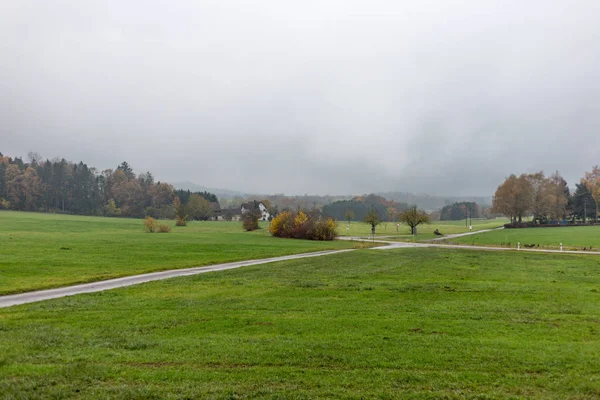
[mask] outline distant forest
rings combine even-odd
[[[382,197],[372,194],[365,196],[358,196],[350,200],[344,200],[335,202],[324,206],[322,212],[324,216],[333,218],[340,221],[347,220],[351,220],[362,221],[371,210],[376,210],[382,220],[394,220],[397,215],[410,207],[407,203],[398,203],[393,201],[389,201]]]
[[[126,162],[121,163],[117,168],[100,171],[81,162],[75,163],[64,159],[42,160],[40,156],[30,152],[27,163],[19,157],[15,158],[8,157],[0,153],[0,209],[28,211],[56,212],[86,215],[95,215],[137,217],[152,216],[156,218],[173,218],[176,212],[175,207],[184,207],[187,214],[194,219],[208,219],[219,206],[217,197],[212,193],[177,190],[168,183],[156,182],[152,174],[148,172],[136,175],[130,165]]]

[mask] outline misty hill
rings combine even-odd
[[[229,199],[237,197],[247,198],[250,194],[233,190],[226,189],[210,188],[188,181],[183,182],[175,183],[172,185],[177,189],[188,190],[192,192],[209,192],[214,194],[220,199]]]
[[[480,206],[490,206],[492,203],[492,196],[435,196],[424,194],[414,194],[406,192],[379,192],[374,194],[376,194],[390,200],[397,202],[412,204],[416,204],[420,208],[431,211],[434,210],[439,210],[445,206],[461,202],[472,202],[476,203]]]
[[[301,196],[278,194],[268,194],[246,193],[229,189],[210,188],[188,181],[173,184],[174,188],[199,192],[208,192],[216,194],[219,199],[231,199],[238,197],[246,200],[261,199],[268,199],[271,203],[281,208],[290,207],[294,208],[298,205],[309,208],[315,205],[323,206],[339,200],[349,200],[355,197],[355,195],[341,195],[337,196],[323,195],[307,195]],[[425,194],[415,194],[408,192],[378,192],[373,194],[398,203],[415,204],[420,208],[430,211],[442,209],[445,206],[462,202],[473,202],[481,206],[489,207],[492,202],[492,196],[436,196]]]

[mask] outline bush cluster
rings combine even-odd
[[[260,212],[253,210],[251,210],[244,213],[242,223],[243,221],[243,226],[244,230],[249,231],[253,231],[259,229],[259,220],[261,216]]]
[[[292,238],[314,240],[333,240],[337,235],[337,222],[330,218],[312,218],[302,211],[296,213],[289,211],[278,214],[271,222],[270,231],[273,236],[285,238]]]
[[[169,225],[165,224],[158,224],[157,220],[149,216],[144,219],[144,224],[146,232],[151,233],[156,233],[154,232],[163,233],[167,233],[171,232],[171,228]]]
[[[171,232],[171,228],[169,225],[165,224],[160,224],[159,226],[158,224],[157,232],[160,233],[167,233]]]

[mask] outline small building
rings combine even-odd
[[[214,219],[216,220],[237,221],[241,220],[241,214],[240,210],[236,208],[234,209],[229,208],[227,209],[218,209],[214,211]]]
[[[261,220],[265,221],[269,220],[270,216],[270,214],[268,211],[267,207],[261,202],[253,201],[254,202],[243,203],[241,206],[241,213],[242,215],[249,211],[256,210],[260,211],[261,215]]]

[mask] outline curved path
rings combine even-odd
[[[16,305],[69,296],[84,293],[90,293],[134,285],[147,282],[181,276],[186,276],[199,274],[209,272],[220,271],[254,265],[305,258],[315,257],[352,251],[354,249],[346,249],[342,250],[335,250],[298,254],[254,260],[250,260],[220,264],[209,266],[164,271],[131,276],[77,285],[52,289],[17,294],[4,296],[0,296],[0,308],[10,307]]]

